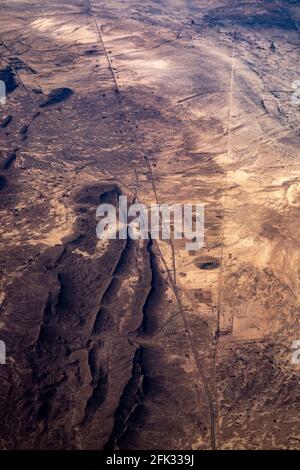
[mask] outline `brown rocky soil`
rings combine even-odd
[[[0,339],[7,344],[7,364],[0,366],[0,448],[10,449],[300,449],[300,419],[299,366],[291,363],[291,343],[299,338],[300,272],[299,268],[300,200],[299,104],[292,102],[293,82],[299,79],[300,10],[296,1],[171,0],[142,2],[113,0],[23,1],[2,1],[0,25],[0,79],[7,83],[7,105],[0,105],[0,202],[1,224]],[[99,241],[96,236],[96,207],[102,202],[116,203],[121,194],[145,203],[205,203],[205,246],[199,251],[187,252],[183,241],[123,240]]]

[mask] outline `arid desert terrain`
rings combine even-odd
[[[219,0],[63,0],[2,0],[0,7],[0,80],[6,83],[7,103],[0,106],[0,339],[6,346],[6,364],[0,364],[0,449],[300,449],[300,366],[292,360],[292,342],[300,340],[300,101],[295,86],[299,80],[300,8],[298,0],[251,1]],[[205,242],[200,250],[186,250],[185,240],[99,240],[96,235],[96,208],[101,202],[117,205],[120,194],[144,204],[205,204]]]

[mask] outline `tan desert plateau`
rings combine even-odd
[[[0,80],[6,84],[6,104],[0,104],[0,339],[6,347],[6,364],[0,364],[0,449],[193,449],[300,449],[300,361],[294,360],[293,342],[300,341],[300,64],[300,6],[298,1],[170,0],[135,1],[65,0],[2,0],[0,8]],[[96,235],[96,209],[101,202],[117,205],[120,194],[143,204],[204,204],[205,222],[204,246],[198,250],[186,250],[186,240],[99,240]]]

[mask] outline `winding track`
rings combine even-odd
[[[217,449],[216,428],[216,417],[214,397],[210,389],[198,351],[194,343],[191,329],[188,317],[183,306],[179,289],[176,280],[176,262],[174,246],[170,239],[170,245],[172,253],[173,276],[172,277],[167,264],[157,243],[155,243],[158,251],[163,263],[166,268],[168,278],[170,283],[182,318],[189,342],[204,390],[210,417],[210,441],[212,450]],[[91,0],[87,0],[87,4],[92,18],[98,33],[99,41],[102,45],[117,92],[120,98],[120,103],[126,118],[127,123],[137,145],[138,143],[138,138],[130,118],[126,103],[122,94],[115,74],[112,65],[109,55],[106,48],[102,33],[92,6]],[[147,168],[156,202],[159,206],[159,200],[149,156],[146,153],[143,157],[146,163]],[[138,200],[138,190],[136,190],[136,195]]]

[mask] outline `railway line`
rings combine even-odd
[[[170,244],[172,255],[173,277],[171,274],[166,261],[157,243],[155,244],[160,257],[166,269],[167,275],[177,303],[178,309],[183,321],[185,329],[196,366],[198,370],[207,403],[209,413],[210,429],[210,441],[211,449],[214,450],[217,448],[216,425],[216,416],[214,399],[197,349],[194,343],[191,328],[188,317],[183,306],[179,289],[176,280],[176,261],[174,245],[170,239]],[[130,118],[126,103],[120,89],[117,78],[115,73],[102,35],[101,28],[98,23],[91,1],[87,0],[87,4],[92,18],[98,33],[100,43],[104,51],[116,90],[120,98],[120,102],[128,125],[136,144],[138,144],[138,138],[135,131],[134,126]],[[150,161],[147,153],[141,157],[146,163],[147,170],[149,175],[156,203],[160,205],[158,194]],[[137,189],[136,193],[137,199],[140,200]]]
[[[175,298],[178,310],[178,314],[181,315],[194,361],[197,368],[202,385],[205,398],[207,403],[210,425],[210,446],[213,451],[217,448],[215,402],[198,352],[193,339],[192,331],[187,314],[183,305],[181,298],[181,294],[177,284],[176,273],[176,258],[174,245],[171,239],[168,242],[171,250],[172,266],[171,270],[160,248],[158,243],[154,241],[158,253],[165,268],[168,280]],[[93,9],[92,1],[86,0],[89,12],[97,32],[99,39],[101,45],[110,70],[115,89],[119,97],[119,101],[128,125],[128,128],[138,149],[139,139],[135,130],[135,127],[131,120],[125,99],[122,93],[107,50],[100,27]],[[145,163],[155,200],[156,204],[161,205],[149,156],[146,153],[139,156]],[[40,105],[37,103],[16,69],[11,65],[19,82],[31,101],[36,109]],[[141,203],[141,198],[138,193],[137,187],[134,193],[137,201]],[[135,170],[135,182],[139,182],[137,174]],[[10,49],[2,43],[2,46],[12,53]],[[35,84],[37,84],[36,76],[34,78]],[[8,63],[6,59],[2,57],[3,60]],[[116,176],[111,173],[112,176]]]

